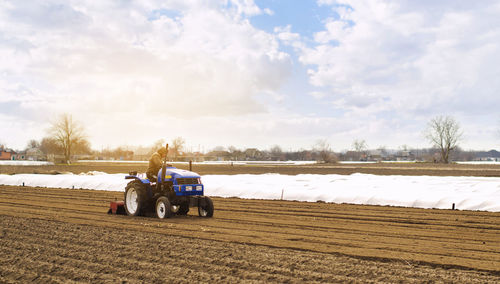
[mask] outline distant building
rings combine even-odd
[[[354,151],[347,151],[343,156],[343,160],[346,161],[360,161],[362,158],[362,154],[360,152]]]
[[[414,161],[416,157],[415,156],[412,152],[407,150],[405,150],[398,152],[398,154],[396,156],[396,160],[399,161]]]
[[[0,160],[14,160],[16,159],[16,155],[17,153],[11,149],[5,148],[3,148],[5,147],[0,145]]]
[[[225,151],[212,151],[208,153],[207,153],[205,157],[206,157],[206,160],[213,161],[225,161],[229,160],[229,156],[230,156],[229,152]]]
[[[17,152],[12,156],[12,160],[18,160],[23,161],[21,160],[26,160],[26,151],[19,151],[21,152]]]
[[[38,148],[31,148],[26,150],[26,157],[25,155],[26,160],[33,161],[43,161],[47,160],[47,158],[45,154]]]
[[[382,152],[383,151],[376,149],[378,150],[370,150],[368,151],[367,160],[370,161],[375,161],[379,162],[383,160],[385,157]]]

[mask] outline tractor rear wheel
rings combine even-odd
[[[211,199],[211,198],[205,196],[204,198],[205,204],[203,205],[199,204],[198,207],[198,212],[200,217],[213,217],[214,209],[213,203]]]
[[[171,204],[167,197],[163,196],[157,199],[155,208],[156,216],[161,219],[166,218],[170,218],[172,214],[171,209]]]
[[[124,197],[124,205],[127,215],[134,216],[140,216],[145,206],[144,205],[146,197],[145,195],[145,191],[142,185],[136,182],[132,182],[127,185],[125,190]]]

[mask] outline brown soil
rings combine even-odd
[[[319,282],[465,282],[500,283],[500,213],[444,210],[430,210],[409,208],[336,204],[214,198],[215,212],[214,218],[199,218],[193,207],[188,216],[178,216],[166,220],[105,214],[110,200],[122,199],[124,193],[94,191],[0,186],[0,282],[227,282],[231,283],[250,282],[310,283]]]
[[[292,175],[303,174],[335,174],[348,175],[354,173],[360,173],[382,175],[408,175],[417,176],[421,175],[438,176],[481,176],[500,177],[500,165],[473,165],[451,164],[416,163],[377,163],[373,164],[325,164],[303,165],[203,165],[194,164],[192,170],[202,175],[213,174],[222,174],[226,175],[239,174],[253,174],[276,173]],[[108,173],[127,173],[131,171],[145,172],[147,168],[147,164],[95,163],[78,163],[70,165],[30,166],[12,166],[0,165],[0,174],[29,173],[59,173],[66,172],[79,173],[91,171],[100,171]],[[188,165],[176,165],[176,167],[187,169]]]

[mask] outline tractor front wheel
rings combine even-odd
[[[167,197],[163,196],[161,197],[159,197],[156,202],[156,208],[155,213],[156,211],[156,216],[161,219],[171,217],[172,214],[170,201],[169,201]]]
[[[200,204],[198,206],[198,212],[200,217],[213,217],[214,209],[213,203],[211,199],[211,198],[205,196],[204,199],[204,205]]]

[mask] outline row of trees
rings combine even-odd
[[[221,158],[225,160],[272,160],[287,161],[285,160],[305,161],[309,161],[313,160],[322,161],[330,163],[338,161],[337,155],[331,150],[330,146],[326,140],[318,140],[313,149],[309,150],[302,149],[297,151],[284,151],[279,145],[275,145],[267,150],[260,150],[255,148],[239,149],[233,146],[226,147],[218,146],[204,154],[205,159]]]
[[[63,155],[66,162],[69,163],[72,155],[77,154],[89,154],[96,153],[91,148],[83,127],[80,123],[74,120],[70,114],[63,114],[56,121],[52,122],[46,136],[41,141],[31,140],[28,144],[28,148],[38,148],[45,154]],[[452,151],[456,150],[463,135],[459,124],[454,118],[447,116],[439,116],[430,120],[424,136],[440,153],[440,161],[444,163],[449,163]],[[332,150],[330,145],[326,139],[318,140],[311,151],[304,150],[295,152],[295,154],[285,154],[278,145],[273,146],[266,154],[267,157],[282,159],[300,160],[309,158],[329,163],[338,161],[338,157]],[[169,145],[169,157],[175,160],[180,156],[186,142],[181,136],[173,139]],[[120,147],[113,150],[103,150],[98,154],[108,157],[131,159],[135,153],[125,148]],[[361,153],[366,152],[368,147],[365,140],[354,140],[352,147],[356,153]],[[231,145],[227,150],[228,155],[232,157],[248,157],[248,153],[244,153]],[[158,140],[147,152],[148,156],[161,147],[165,145],[165,140]],[[216,149],[211,153],[220,152],[224,149]],[[263,151],[259,151],[261,156]]]
[[[122,159],[131,160],[135,153],[125,147],[120,147],[113,149],[104,149],[100,151],[96,151],[92,150],[83,126],[80,122],[74,120],[70,114],[63,114],[50,124],[51,125],[47,132],[47,136],[39,141],[33,139],[28,142],[27,149],[37,148],[47,155],[63,155],[65,163],[70,163],[72,155],[88,155],[112,158],[117,159]],[[170,144],[169,156],[171,156],[175,159],[180,153],[184,147],[185,141],[182,137],[176,137]],[[149,148],[146,155],[150,155],[160,148],[165,146],[165,140],[159,140]]]
[[[169,144],[169,151],[168,156],[174,159],[180,156],[181,152],[184,148],[185,143],[185,139],[181,137],[175,137]],[[153,145],[148,151],[148,155],[152,155],[154,152],[163,147],[165,147],[166,143],[167,142],[163,139],[159,139],[161,140],[156,141]]]
[[[437,116],[429,121],[427,128],[424,132],[424,136],[434,148],[439,150],[440,158],[440,162],[449,163],[451,153],[457,149],[463,137],[463,133],[459,123],[452,116]],[[365,140],[355,140],[352,145],[352,147],[356,152],[361,153],[366,152],[368,148]],[[406,148],[406,145],[402,146]]]

